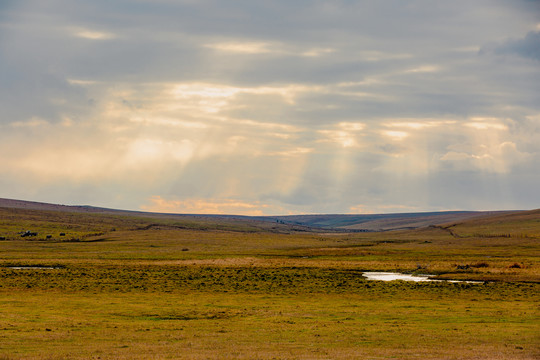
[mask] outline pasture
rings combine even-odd
[[[0,281],[0,359],[134,359],[139,358],[232,359],[531,359],[540,357],[540,270],[539,261],[540,213],[536,211],[474,219],[413,230],[369,233],[347,233],[319,232],[287,225],[235,219],[91,213],[0,208]],[[417,283],[368,281],[361,275],[365,271],[395,271],[432,274],[440,279],[482,280],[483,284],[436,282]],[[28,230],[35,231],[37,236],[21,238],[20,233]]]

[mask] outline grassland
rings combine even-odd
[[[318,233],[284,225],[245,220],[111,214],[0,208],[0,276],[0,359],[133,359],[137,358],[232,359],[531,359],[540,357],[540,268],[539,264],[540,212],[536,211],[494,216],[414,230],[377,233]],[[361,272],[370,270],[430,273],[442,279],[483,280],[484,284],[433,282],[419,283],[366,281]],[[20,233],[27,230],[39,233],[34,237],[21,237]],[[34,266],[15,270],[14,266]]]

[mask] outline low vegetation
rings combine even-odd
[[[406,231],[359,233],[317,232],[285,224],[236,219],[115,214],[0,208],[0,286],[0,359],[133,359],[138,358],[233,359],[464,359],[530,359],[540,357],[539,334],[540,267],[539,263],[540,215],[538,211],[500,215]],[[368,281],[361,275],[365,271],[395,271],[430,274],[439,279],[475,280],[483,283],[449,282],[390,282]],[[35,236],[20,236],[27,231],[36,232]]]

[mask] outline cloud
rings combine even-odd
[[[428,4],[422,1],[252,2],[189,1],[81,2],[28,0],[0,4],[0,161],[4,173],[0,181],[0,196],[69,203],[85,202],[105,206],[136,209],[158,203],[147,200],[159,194],[164,209],[167,203],[180,209],[251,212],[257,210],[240,204],[260,206],[263,212],[332,212],[401,210],[408,209],[475,208],[474,197],[482,207],[528,207],[532,201],[523,194],[527,188],[533,194],[540,175],[538,163],[540,126],[538,98],[540,72],[537,65],[538,9],[529,2],[480,2]],[[501,203],[480,188],[484,182],[490,191],[507,191]]]
[[[494,146],[478,145],[456,145],[452,146],[450,151],[443,155],[440,160],[443,165],[450,167],[454,170],[465,171],[478,171],[492,173],[507,173],[520,164],[525,162],[532,157],[532,154],[520,151],[515,143],[507,141]]]
[[[112,39],[116,36],[115,35],[111,33],[92,30],[84,29],[74,29],[73,31],[73,35],[80,38],[92,40],[105,40]]]
[[[252,42],[222,42],[218,43],[213,43],[204,45],[205,47],[225,52],[237,53],[246,54],[265,54],[269,53],[274,52],[271,48],[273,47],[272,44],[259,42],[260,43]]]
[[[16,128],[34,128],[44,126],[49,124],[46,120],[38,118],[39,117],[33,117],[26,121],[15,121],[10,123],[10,126]]]
[[[201,214],[225,214],[246,215],[253,216],[264,215],[270,206],[259,202],[251,203],[228,199],[196,199],[174,200],[167,200],[159,196],[154,196],[148,199],[149,204],[142,205],[141,210],[153,212],[170,213]]]
[[[524,38],[518,39],[511,39],[506,41],[501,44],[494,46],[492,50],[495,54],[501,55],[506,54],[514,54],[525,58],[529,58],[535,60],[540,61],[540,31],[529,31]],[[490,47],[485,47],[480,51],[486,52],[490,51]]]
[[[399,141],[404,139],[409,136],[409,133],[404,131],[393,131],[387,130],[382,132],[383,135],[389,137],[393,140],[395,140]]]
[[[495,118],[471,118],[469,122],[463,124],[466,126],[478,130],[491,130],[489,129],[498,130],[508,130],[507,126],[503,123],[501,123],[499,119]]]
[[[344,148],[353,147],[357,147],[360,145],[358,141],[359,137],[361,137],[361,131],[365,128],[365,124],[358,122],[340,122],[333,127],[333,129],[329,129],[319,130],[318,133],[323,137],[318,140],[318,142],[327,142],[340,144],[339,145]]]

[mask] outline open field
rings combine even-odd
[[[321,233],[290,225],[226,218],[185,217],[27,209],[18,207],[0,209],[0,264],[0,359],[126,359],[145,358],[226,359],[425,359],[531,359],[540,357],[540,211],[499,214],[406,231],[363,233]],[[430,273],[444,279],[483,280],[484,284],[436,282],[415,283],[366,281],[361,272],[370,270]],[[20,236],[26,230],[37,232],[36,236]],[[17,269],[13,266],[34,266],[27,269]]]

